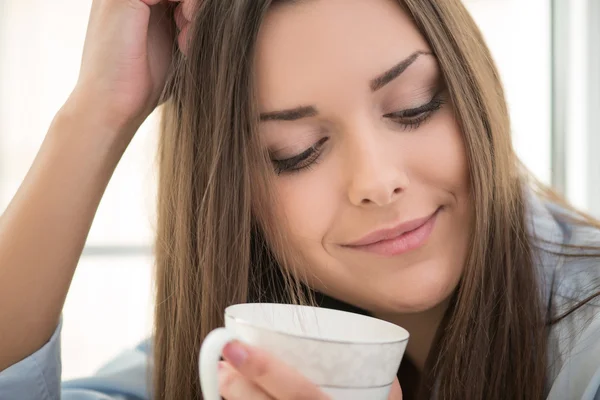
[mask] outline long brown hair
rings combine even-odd
[[[256,129],[258,123],[253,80],[254,49],[259,29],[272,0],[201,0],[196,14],[186,61],[181,60],[170,83],[167,103],[164,108],[159,156],[160,171],[156,249],[156,295],[153,385],[154,398],[168,400],[200,398],[197,359],[201,342],[208,332],[223,324],[223,308],[234,303],[259,300],[303,302],[305,292],[283,250],[286,237],[273,231],[272,216],[263,206],[270,203],[268,162],[258,143]],[[463,275],[441,326],[425,369],[421,397],[426,398],[435,390],[440,399],[541,399],[545,384],[547,320],[532,256],[532,243],[527,231],[522,172],[512,148],[508,112],[499,75],[478,28],[459,0],[403,0],[402,4],[437,56],[462,130],[469,165],[474,214],[470,249]]]

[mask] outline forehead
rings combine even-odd
[[[417,50],[430,51],[427,43],[397,0],[301,0],[290,2],[281,2],[274,5],[268,13],[260,31],[257,44],[256,75],[260,105],[264,108],[275,107],[296,106],[298,101],[314,101],[315,88],[343,90],[341,86],[360,85],[368,92],[370,79],[380,74]]]

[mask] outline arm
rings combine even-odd
[[[0,371],[22,360],[46,343],[55,329],[71,280],[99,202],[114,169],[136,130],[155,107],[162,92],[171,61],[173,38],[170,19],[164,18],[167,7],[158,0],[93,0],[79,79],[71,97],[56,116],[34,163],[12,202],[0,218],[0,337]]]
[[[0,371],[40,348],[48,339],[56,328],[69,286],[99,202],[123,150],[122,146],[117,146],[119,135],[94,122],[86,110],[92,107],[73,108],[69,103],[56,117],[33,165],[15,197],[0,219],[0,305]]]

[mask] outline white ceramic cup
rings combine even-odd
[[[223,349],[227,343],[236,340],[264,349],[301,373],[335,400],[387,400],[391,386],[395,378],[409,338],[409,333],[404,329],[391,323],[363,315],[322,308],[282,304],[249,303],[230,306],[225,311],[225,328],[219,328],[211,332],[202,343],[199,359],[199,368],[202,392],[205,400],[221,400],[218,385],[218,365]]]

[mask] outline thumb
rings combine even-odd
[[[402,400],[403,396],[402,397],[402,392],[398,379],[396,378],[391,388],[388,400]]]

